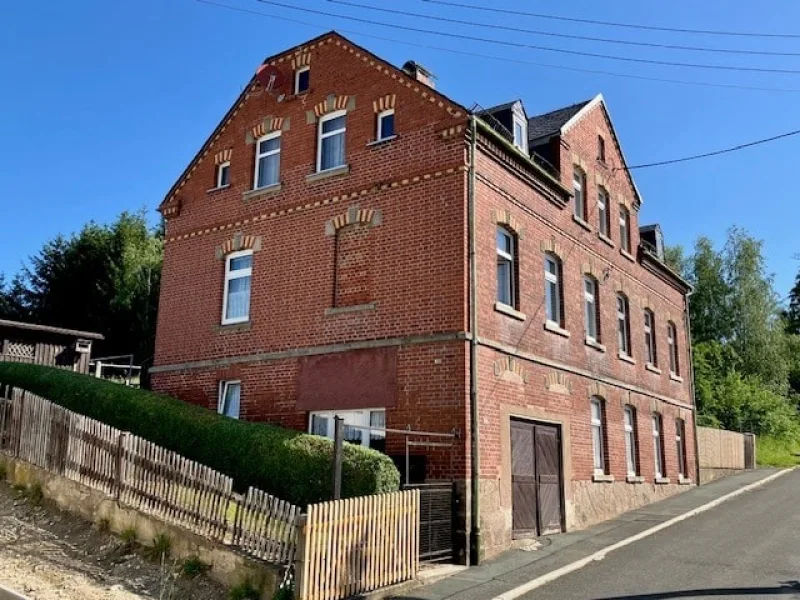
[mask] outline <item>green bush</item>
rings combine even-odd
[[[190,579],[195,578],[206,573],[211,567],[210,565],[204,562],[197,556],[193,555],[185,559],[181,568],[181,573],[183,577]]]
[[[153,538],[153,545],[147,548],[145,551],[146,556],[152,560],[163,560],[169,557],[172,547],[172,542],[170,536],[165,533],[161,533]]]
[[[261,592],[248,580],[246,580],[230,589],[228,596],[229,600],[259,600],[261,597]]]
[[[800,440],[794,439],[779,438],[764,436],[756,437],[757,441],[757,461],[760,466],[787,467],[792,467],[800,465]]]
[[[166,396],[123,386],[84,375],[53,368],[21,363],[0,363],[0,382],[33,392],[71,410],[136,435],[231,476],[239,490],[254,486],[302,507],[309,503],[330,499],[332,488],[331,464],[333,448],[332,440],[270,425],[229,419],[203,408]],[[400,473],[388,457],[376,451],[346,443],[344,447],[342,486],[344,496],[350,497],[398,490]]]

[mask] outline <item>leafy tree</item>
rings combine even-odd
[[[15,320],[26,320],[28,317],[28,313],[25,307],[25,289],[20,277],[16,276],[9,285],[7,282],[4,275],[0,272],[0,319]]]
[[[664,251],[664,259],[666,264],[675,272],[685,278],[688,278],[690,267],[690,262],[688,257],[686,257],[684,246],[678,245],[671,246],[666,245]]]
[[[730,307],[731,290],[725,278],[724,262],[722,255],[715,250],[710,238],[700,237],[696,242],[693,256],[688,261],[689,280],[695,288],[690,300],[690,313],[692,325],[692,338],[695,343],[710,341],[726,341],[732,335]]]
[[[784,314],[787,332],[791,334],[800,335],[800,271],[796,276],[794,285],[791,290],[788,298],[789,302],[789,306]]]

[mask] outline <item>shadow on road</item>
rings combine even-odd
[[[767,587],[737,587],[682,590],[619,596],[606,596],[594,600],[657,600],[675,598],[698,597],[731,596],[781,595],[786,594],[795,594],[800,591],[800,581],[788,581],[777,586]]]

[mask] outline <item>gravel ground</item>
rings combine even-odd
[[[176,577],[180,564],[168,560],[165,567],[144,557],[139,549],[129,547],[112,534],[99,531],[97,527],[71,514],[61,511],[46,501],[37,506],[6,483],[0,481],[0,583],[35,600],[134,600],[142,598],[210,600],[221,600],[228,597],[223,587],[202,576],[192,580]]]

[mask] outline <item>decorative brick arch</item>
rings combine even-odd
[[[290,119],[281,117],[267,116],[260,121],[247,132],[247,137],[246,142],[251,145],[257,140],[267,134],[277,131],[285,131],[289,129],[290,123]]]
[[[396,96],[395,94],[389,94],[380,98],[379,98],[373,102],[373,110],[376,114],[387,110],[395,108]]]
[[[296,56],[291,59],[291,65],[292,69],[297,69],[305,66],[309,66],[311,62],[311,54],[308,52],[301,52]]]
[[[514,381],[520,383],[528,383],[530,379],[530,372],[524,368],[522,363],[518,360],[512,357],[505,356],[494,361],[494,373],[496,377],[509,381]]]
[[[560,243],[552,239],[542,240],[540,245],[541,251],[544,252],[553,254],[563,261],[566,255],[564,250]]]
[[[608,272],[602,270],[593,263],[589,262],[582,265],[582,271],[584,275],[589,275],[595,279],[599,283],[603,283],[607,278]]]
[[[231,239],[227,240],[222,244],[216,247],[216,255],[217,259],[221,259],[233,252],[244,250],[252,250],[254,253],[260,251],[262,247],[262,240],[261,236],[245,235],[238,231]]]
[[[336,216],[325,223],[325,232],[326,236],[334,236],[338,230],[348,225],[357,224],[372,226],[378,226],[382,224],[382,212],[378,209],[362,209],[357,206],[350,206],[346,212]]]
[[[331,94],[324,100],[315,105],[313,110],[306,111],[306,120],[307,124],[316,123],[318,119],[328,113],[340,110],[344,110],[350,112],[355,109],[355,96],[339,95]]]
[[[572,384],[568,375],[559,371],[552,371],[545,376],[545,388],[552,393],[568,396],[572,394]]]
[[[594,380],[588,387],[588,397],[591,398],[596,396],[607,400],[607,391],[606,386]]]
[[[232,149],[225,149],[220,151],[215,154],[214,161],[215,166],[230,161],[232,157]]]
[[[524,231],[518,219],[507,210],[492,210],[492,219],[499,225],[503,225],[513,232],[519,239],[523,239],[524,235]]]

